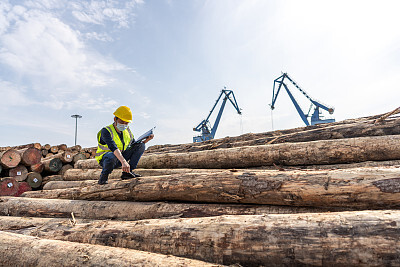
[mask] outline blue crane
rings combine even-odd
[[[236,101],[234,94],[232,90],[226,90],[226,86],[221,92],[216,102],[210,112],[207,118],[205,119],[201,122],[194,128],[193,127],[193,131],[201,132],[202,134],[198,136],[193,137],[193,142],[200,142],[213,139],[215,135],[218,126],[227,100],[229,100],[232,104],[238,113],[240,115],[241,115],[241,111]],[[214,124],[212,128],[211,129],[209,119],[213,112],[219,101],[223,96],[223,100],[219,111]]]
[[[327,110],[329,114],[333,114],[335,108],[324,105],[313,99],[290,78],[287,73],[283,73],[281,76],[274,80],[272,102],[270,105],[272,111],[275,107],[275,103],[281,88],[283,84],[283,86],[287,92],[296,109],[304,123],[309,127],[310,123],[308,120],[309,114],[314,106],[314,111],[311,116],[311,125],[323,123],[328,123],[335,122],[335,119],[324,119],[320,118],[320,109]],[[285,78],[291,82],[311,103],[311,105],[307,114],[304,113],[297,102],[293,95],[284,82]],[[277,90],[276,87],[274,87],[278,84]]]

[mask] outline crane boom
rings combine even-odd
[[[226,87],[224,87],[212,108],[209,114],[206,119],[205,119],[192,129],[196,131],[203,133],[199,136],[193,137],[193,142],[200,142],[213,139],[217,130],[224,109],[228,99],[230,101],[238,113],[241,114],[241,110],[238,106],[235,96],[232,90],[226,90]],[[211,129],[209,120],[218,103],[223,96],[222,104],[219,111],[213,126]]]
[[[301,118],[308,127],[310,124],[308,120],[309,114],[313,106],[314,107],[314,111],[311,117],[311,125],[322,123],[327,123],[334,122],[334,119],[326,119],[324,120],[320,118],[320,108],[329,112],[329,114],[333,114],[334,110],[334,107],[329,107],[325,105],[320,103],[309,96],[294,80],[289,77],[287,73],[283,73],[281,76],[274,80],[272,102],[270,105],[272,111],[275,107],[275,103],[282,86],[284,87],[295,107]],[[299,105],[291,92],[287,86],[284,82],[285,78],[291,82],[311,103],[311,105],[308,113],[306,115]],[[277,90],[276,87],[277,83],[278,85]]]

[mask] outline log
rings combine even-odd
[[[51,181],[63,181],[63,179],[62,175],[56,174],[58,175],[50,175],[42,177],[42,185],[44,185]]]
[[[396,266],[400,261],[400,233],[398,229],[400,222],[400,211],[388,210],[365,211],[293,214],[248,215],[234,216],[230,215],[204,218],[172,219],[157,219],[136,221],[100,221],[78,220],[74,226],[62,219],[8,217],[0,217],[0,229],[20,234],[32,235],[44,238],[128,248],[185,257],[223,264],[238,264],[244,266]]]
[[[21,155],[21,163],[25,165],[26,166],[34,165],[40,163],[42,156],[41,152],[39,149],[32,147],[28,148],[27,148],[19,150],[18,151]]]
[[[50,152],[54,154],[58,153],[59,148],[57,147],[59,146],[51,146],[50,148]]]
[[[21,156],[18,152],[18,151],[13,149],[9,149],[9,150],[1,152],[0,155],[0,163],[5,169],[17,167],[21,160]]]
[[[82,148],[80,145],[77,145],[73,146],[69,148],[71,151],[79,152],[83,149]]]
[[[9,176],[12,177],[18,181],[23,181],[27,178],[28,172],[28,168],[21,164],[20,163],[17,167],[9,169]]]
[[[75,162],[74,167],[76,169],[100,169],[102,168],[95,159],[80,159],[75,161],[75,159],[74,157],[74,162]]]
[[[19,183],[13,178],[7,178],[9,177],[2,179],[1,183],[0,184],[0,196],[11,196],[15,195],[18,191],[19,187]]]
[[[77,153],[77,154],[73,156],[73,163],[75,164],[77,161],[82,160],[86,160],[86,159],[85,155],[81,153]]]
[[[50,144],[44,144],[46,145],[42,146],[42,149],[49,150],[50,150],[51,146]]]
[[[93,180],[77,181],[66,181],[62,180],[64,181],[49,181],[43,186],[43,190],[44,190],[65,189],[70,188],[80,187],[93,186],[97,184],[97,180]]]
[[[20,197],[0,197],[0,216],[7,216],[49,217],[70,218],[72,211],[76,218],[87,219],[126,220],[137,220],[161,218],[181,218],[204,217],[227,215],[245,215],[278,214],[301,213],[337,211],[351,210],[348,208],[327,208],[297,207],[262,205],[224,204],[209,204],[150,202],[107,201],[95,201],[75,200],[53,199],[51,200]]]
[[[175,153],[190,152],[223,148],[237,147],[249,145],[256,145],[267,144],[271,142],[275,143],[286,142],[298,142],[344,138],[391,134],[400,134],[398,129],[400,121],[392,122],[388,125],[377,128],[373,124],[376,118],[381,116],[377,115],[363,118],[353,119],[333,123],[319,124],[310,126],[260,133],[249,133],[238,136],[211,140],[198,143],[192,143],[173,145],[156,145],[148,148],[144,153]],[[335,132],[337,128],[340,132]],[[356,129],[352,130],[353,126]]]
[[[66,144],[60,144],[59,146],[58,144],[58,149],[63,151],[67,151],[68,148]]]
[[[30,185],[26,182],[19,182],[19,187],[17,193],[13,196],[17,197],[21,196],[24,192],[31,191],[32,189]]]
[[[279,171],[256,171],[252,172],[240,171],[222,171],[215,173],[188,173],[160,176],[141,177],[125,181],[112,181],[108,184],[76,188],[29,192],[23,193],[23,197],[93,200],[157,201],[174,201],[216,203],[240,203],[278,205],[326,207],[377,208],[400,208],[400,168],[360,168],[358,169],[335,170]]]
[[[61,170],[62,166],[62,161],[58,158],[49,158],[51,159],[46,159],[42,160],[42,162],[44,166],[45,171],[52,173],[56,173]]]
[[[203,172],[201,173],[207,172],[211,173],[223,171],[219,169],[136,169],[135,172],[143,176],[143,177],[148,176],[154,176],[174,174],[183,173],[196,173]],[[98,180],[99,179],[102,169],[70,169],[65,172],[63,176],[63,180],[68,181]],[[120,179],[122,173],[122,169],[116,169],[109,175],[109,179]]]
[[[40,163],[33,165],[30,166],[30,171],[40,173],[42,173],[44,169],[44,165],[41,161]]]
[[[39,188],[41,186],[42,182],[42,177],[39,173],[33,172],[29,172],[27,176],[26,181],[29,185],[30,187],[35,188]]]
[[[42,148],[41,153],[44,158],[49,152],[48,150],[44,149],[43,150]]]
[[[0,247],[2,247],[2,257],[0,257],[0,266],[35,266],[39,267],[56,266],[114,266],[116,267],[125,266],[218,266],[217,265],[200,261],[177,257],[128,249],[97,245],[83,244],[73,242],[54,240],[42,239],[35,237],[5,232],[0,231]]]
[[[51,158],[56,154],[50,153],[52,152],[48,152],[45,157],[46,159]]]
[[[59,175],[64,176],[65,172],[70,169],[73,169],[73,166],[70,164],[66,164],[64,165],[63,165],[61,169],[58,173]]]
[[[71,163],[73,160],[73,154],[71,152],[67,151],[64,151],[62,152],[45,158],[48,159],[58,158],[60,159],[62,163]]]
[[[13,149],[18,150],[28,148],[35,148],[40,150],[41,148],[42,147],[40,143],[30,143],[32,144],[21,145],[13,147]]]
[[[400,135],[392,135],[390,136],[366,137],[332,140],[328,140],[298,143],[287,143],[271,145],[249,146],[245,147],[186,153],[177,153],[151,154],[143,155],[139,161],[138,168],[153,168],[157,169],[166,168],[247,168],[278,164],[287,166],[306,165],[332,164],[347,163],[353,163],[367,161],[372,161],[395,160],[400,159]]]

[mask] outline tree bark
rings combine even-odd
[[[29,172],[27,176],[26,181],[32,188],[39,188],[42,184],[42,177],[39,173],[33,172]]]
[[[400,211],[383,210],[385,211],[368,211],[321,213],[223,216],[205,218],[175,219],[159,219],[123,222],[119,221],[79,221],[73,226],[64,220],[58,219],[4,217],[0,218],[0,229],[12,232],[52,239],[128,248],[185,257],[223,264],[233,264],[238,263],[243,266],[354,266],[358,265],[373,266],[396,266],[400,261],[400,232],[398,228],[400,221]]]
[[[58,173],[59,175],[64,176],[65,172],[70,169],[73,169],[73,166],[70,164],[66,164],[64,165],[63,165],[61,169]]]
[[[35,237],[5,232],[0,231],[0,247],[2,247],[2,254],[0,261],[0,266],[35,266],[39,267],[56,266],[114,266],[116,267],[125,266],[217,266],[214,264],[173,256],[139,251],[135,250],[105,246],[84,244],[79,243],[55,240],[42,239]]]
[[[303,127],[259,133],[249,133],[238,136],[215,139],[198,143],[192,143],[173,145],[156,145],[148,148],[144,153],[175,153],[190,152],[215,149],[218,148],[226,148],[250,145],[258,145],[271,143],[292,142],[299,142],[320,140],[355,137],[390,134],[399,134],[399,128],[400,120],[388,121],[387,124],[376,127],[374,124],[375,118],[382,116],[380,115],[355,119],[351,119],[333,123],[325,124],[321,124]]]
[[[5,169],[17,167],[21,160],[21,156],[18,152],[18,151],[13,149],[9,149],[9,150],[1,152],[0,155],[0,163]]]
[[[47,172],[56,173],[61,170],[62,166],[62,161],[58,158],[48,158],[50,159],[46,159],[42,160],[42,162],[44,166],[44,168]]]
[[[271,145],[249,146],[245,147],[186,153],[175,153],[151,154],[143,155],[139,161],[138,168],[153,168],[157,169],[166,168],[246,168],[270,165],[288,165],[286,166],[352,163],[370,161],[393,160],[400,159],[400,135],[393,135],[391,136],[366,137],[296,143],[287,143]]]
[[[23,181],[27,178],[28,172],[28,170],[24,165],[20,164],[17,167],[9,169],[9,176],[14,178],[18,181]]]
[[[51,159],[58,158],[60,159],[62,163],[71,163],[73,160],[73,154],[71,152],[67,151],[63,151],[63,152],[53,155],[49,157],[46,157],[46,159]]]
[[[20,197],[0,197],[0,215],[5,216],[51,217],[57,217],[70,218],[72,211],[76,218],[87,219],[129,220],[137,220],[161,218],[181,218],[204,217],[227,215],[244,215],[281,214],[340,211],[351,210],[348,208],[324,208],[259,205],[231,204],[209,204],[149,202],[109,201],[87,201],[83,200],[45,199],[40,199]]]
[[[22,194],[26,197],[95,200],[161,201],[175,201],[217,203],[237,203],[326,207],[379,208],[400,207],[400,169],[362,168],[358,169],[309,171],[256,171],[252,172],[236,171],[225,171],[214,173],[189,173],[160,176],[156,176],[137,178],[126,181],[111,182],[107,185],[99,185],[80,188],[76,188],[29,192]]]
[[[191,173],[208,172],[210,173],[223,171],[219,169],[136,169],[135,172],[143,176],[143,177],[148,176],[156,176],[173,174],[186,173]],[[63,176],[63,180],[68,181],[98,180],[99,179],[102,169],[70,169],[65,172]],[[122,169],[116,169],[109,175],[109,179],[120,179],[122,173]]]
[[[77,161],[82,160],[86,160],[86,159],[85,155],[81,153],[78,153],[74,155],[73,160],[74,165]]]
[[[42,185],[44,185],[51,181],[63,181],[63,179],[62,175],[56,174],[58,175],[51,175],[42,177]]]
[[[29,166],[34,165],[40,163],[41,159],[42,159],[42,155],[40,150],[36,148],[32,147],[28,148],[27,148],[19,150],[18,151],[21,155],[21,163],[25,165],[25,166]]]

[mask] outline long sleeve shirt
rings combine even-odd
[[[110,133],[106,128],[102,128],[101,132],[100,143],[100,144],[105,145],[107,145],[109,149],[113,152],[118,149],[117,145],[116,144],[112,138]],[[118,133],[118,131],[116,131],[124,147],[124,141],[123,134],[122,132]]]

